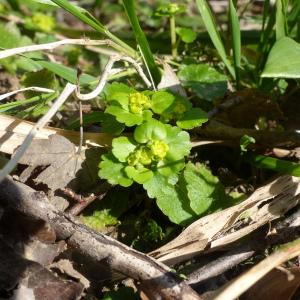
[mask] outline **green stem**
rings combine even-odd
[[[175,16],[171,16],[170,19],[170,29],[171,41],[172,55],[175,60],[177,56],[177,50],[176,35],[176,31]]]

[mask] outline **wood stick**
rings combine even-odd
[[[91,258],[97,262],[107,264],[110,268],[145,284],[150,291],[144,291],[150,299],[183,300],[192,300],[201,299],[199,295],[190,287],[184,282],[180,281],[168,267],[152,258],[125,245],[112,238],[91,229],[81,224],[70,216],[59,211],[51,204],[44,193],[38,192],[27,186],[18,182],[14,182],[11,178],[6,178],[0,184],[0,201],[1,205],[8,206],[36,219],[42,219],[50,224],[60,239],[67,239],[67,243],[71,246],[77,248],[82,254]],[[153,297],[154,294],[159,295],[159,298]]]

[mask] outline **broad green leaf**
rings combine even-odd
[[[226,199],[225,192],[223,187],[220,183],[217,177],[213,176],[211,172],[202,164],[195,165],[191,163],[188,163],[184,171],[184,177],[186,181],[187,185],[188,196],[190,200],[190,205],[193,210],[199,215],[212,210],[215,210],[222,207],[225,199]]]
[[[233,53],[233,59],[234,63],[237,86],[238,88],[239,86],[239,74],[241,66],[241,37],[240,26],[238,17],[237,12],[234,5],[233,0],[229,0],[229,15],[231,32],[231,36]]]
[[[288,0],[277,0],[276,3],[276,40],[279,40],[284,37],[287,36],[287,14]]]
[[[271,157],[269,157],[261,155],[256,155],[252,154],[254,155],[249,155],[247,156],[247,160],[251,163],[259,167],[267,169],[272,169],[270,170],[276,171],[283,174],[288,174],[288,175],[300,177],[300,164]]]
[[[39,60],[38,62],[41,66],[57,75],[57,76],[61,77],[71,83],[76,84],[77,82],[77,71],[74,69],[57,63]],[[97,78],[87,74],[82,74],[80,77],[80,84],[85,85],[94,84],[98,82]]]
[[[128,186],[132,185],[133,181],[129,178],[127,176],[124,171],[124,165],[116,159],[112,153],[109,153],[101,156],[102,160],[100,164],[99,163],[100,170],[98,174],[100,178],[108,180],[109,183],[115,185],[113,184],[118,184],[124,187],[128,187]]]
[[[140,184],[143,184],[148,181],[153,177],[153,172],[150,170],[146,168],[141,169],[137,170],[135,167],[131,166],[127,166],[125,169],[125,171],[128,177],[132,179],[136,182]]]
[[[292,39],[288,37],[284,37],[276,42],[270,52],[261,77],[288,78],[300,78],[300,44],[296,42]]]
[[[175,186],[168,183],[167,178],[159,174],[155,174],[152,179],[146,182],[143,186],[147,192],[150,198],[156,198],[158,206],[163,213],[174,223],[183,225],[195,218],[195,213],[191,209],[189,205],[189,201],[184,185],[179,184]]]
[[[168,92],[164,91],[156,91],[152,96],[151,101],[152,103],[151,108],[153,111],[154,112],[158,114],[161,114],[169,108],[170,108],[173,103],[175,99],[174,95]]]
[[[180,160],[186,156],[190,153],[191,147],[190,137],[188,133],[189,132],[183,131],[179,128],[174,126],[166,125],[167,131],[166,136],[164,140],[169,146],[169,150],[167,155],[166,158],[170,161],[175,161]]]
[[[117,159],[122,162],[126,162],[126,159],[130,153],[134,151],[137,145],[136,144],[132,138],[128,138],[128,137],[123,136],[121,137],[120,137],[113,139],[112,144],[112,148],[113,146],[112,152]]]
[[[134,114],[127,111],[122,108],[122,107],[114,105],[109,105],[105,111],[105,112],[114,116],[115,116],[118,122],[123,123],[127,126],[129,127],[141,124],[143,121],[144,120],[143,115],[139,114]]]
[[[197,36],[196,32],[193,30],[189,28],[176,27],[176,33],[180,36],[181,40],[186,43],[190,43],[194,42]]]
[[[139,143],[145,143],[151,140],[155,139],[159,140],[163,140],[165,139],[167,134],[166,131],[166,125],[154,119],[153,119],[138,126],[137,126],[134,132],[134,139]]]
[[[226,93],[227,89],[227,77],[221,74],[213,68],[206,64],[189,64],[191,65],[186,65],[181,68],[178,74],[179,78],[186,87],[190,87],[199,97],[208,101],[212,101],[217,98],[222,96]]]
[[[188,130],[189,129],[196,128],[194,127],[200,126],[204,123],[208,121],[207,114],[202,109],[198,108],[193,108],[184,113],[184,114],[176,123],[180,128]]]
[[[218,53],[223,61],[232,77],[235,78],[235,72],[232,66],[230,61],[228,60],[223,43],[216,24],[215,18],[214,18],[210,8],[206,0],[196,0],[197,6],[199,10],[201,15],[207,31],[214,45],[218,52]]]
[[[160,72],[155,62],[153,55],[146,37],[143,31],[140,26],[138,18],[136,14],[135,5],[136,2],[133,0],[122,0],[127,15],[132,27],[137,43],[139,46],[141,50],[143,57],[148,68],[155,83],[155,84],[159,84],[161,77]]]
[[[116,98],[119,97],[114,94],[118,94],[117,95],[121,93],[128,94],[136,92],[136,91],[134,88],[130,87],[125,84],[117,82],[113,82],[112,84],[107,84],[104,90],[104,92],[107,101],[116,100]]]
[[[76,6],[69,1],[67,0],[52,0],[52,3],[53,2],[67,11],[83,22],[87,24],[97,31],[104,35],[105,35],[113,41],[118,45],[120,46],[120,50],[126,53],[131,56],[136,56],[136,52],[129,46],[113,34],[100,22],[87,11],[82,8]]]

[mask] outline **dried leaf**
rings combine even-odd
[[[67,139],[59,135],[52,135],[46,140],[34,140],[21,159],[19,163],[34,167],[42,166],[47,167],[33,180],[37,183],[41,183],[45,184],[54,191],[60,188],[66,187],[67,185],[77,190],[79,184],[84,187],[90,186],[98,180],[97,171],[97,167],[99,163],[101,154],[100,150],[85,150],[78,154],[76,147]],[[25,171],[20,177],[21,181],[26,181],[28,177],[28,172]]]
[[[168,89],[181,95],[185,97],[187,96],[185,91],[181,85],[181,84],[176,74],[168,63],[164,62],[162,62],[164,70],[163,73],[161,80],[161,81],[158,86],[158,89]]]

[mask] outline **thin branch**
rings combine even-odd
[[[129,62],[135,67],[138,73],[144,81],[147,86],[148,87],[152,86],[150,82],[147,78],[139,64],[133,59],[129,57],[125,56],[121,56],[117,55],[118,56],[111,56],[107,64],[106,65],[101,77],[96,87],[92,92],[85,94],[81,94],[78,86],[77,90],[76,88],[75,94],[78,99],[82,101],[88,101],[97,97],[102,91],[107,81],[109,76],[113,72],[112,68],[115,62],[122,60]]]
[[[64,89],[60,95],[48,111],[32,128],[26,137],[22,144],[17,150],[10,160],[4,167],[4,168],[0,170],[0,182],[15,168],[19,161],[21,157],[22,157],[36,135],[49,121],[55,114],[61,106],[74,91],[76,89],[76,85],[68,83],[67,84]]]
[[[64,39],[64,40],[48,43],[37,45],[32,45],[21,47],[9,49],[1,51],[0,52],[0,59],[6,58],[11,56],[25,53],[38,51],[45,50],[52,50],[58,47],[65,45],[84,45],[82,46],[91,45],[112,45],[113,43],[112,41],[108,40],[98,40],[78,39]]]
[[[96,87],[92,92],[85,94],[81,94],[78,85],[75,91],[75,94],[78,99],[82,101],[87,101],[96,98],[102,91],[106,83],[109,76],[114,63],[118,60],[121,59],[117,56],[112,56],[107,63],[99,81],[99,82]]]
[[[11,96],[21,92],[28,91],[34,91],[46,93],[54,93],[55,91],[51,89],[41,87],[31,86],[33,87],[28,87],[13,91],[0,95],[0,101],[1,101]]]
[[[206,280],[219,275],[251,257],[252,257],[255,252],[256,251],[252,249],[247,245],[232,250],[228,252],[224,255],[202,267],[198,269],[192,273],[188,276],[187,284],[198,284]]]

